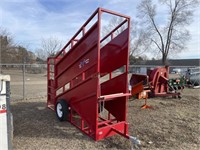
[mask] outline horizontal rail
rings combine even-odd
[[[82,99],[79,99],[75,101],[74,101],[70,103],[73,104],[77,103],[81,101],[87,100],[88,98],[96,96],[96,93],[92,93],[92,94],[86,96],[81,98]]]
[[[129,139],[131,137],[129,135],[125,133],[125,130],[124,133],[121,132],[113,127],[111,127],[113,131],[114,131],[118,134],[125,137],[125,138]],[[125,123],[124,122],[124,124],[125,124]]]
[[[55,97],[57,98],[61,96],[74,89],[75,88],[77,88],[79,86],[92,79],[94,77],[90,77],[86,79],[76,85],[71,88],[67,90],[62,93],[61,93]],[[61,88],[61,87],[60,86],[60,88]],[[58,89],[59,89],[59,88],[58,87]]]
[[[52,104],[48,104],[47,108],[48,107],[50,109],[54,111],[54,105]]]
[[[92,19],[94,19],[95,16],[99,13],[101,14],[102,12],[114,15],[128,19],[130,19],[130,17],[116,12],[112,11],[102,8],[97,8],[96,10],[90,17],[82,26],[76,33],[69,41],[60,51],[55,57],[56,58],[68,47],[71,43],[81,32],[85,33],[85,27],[89,24]]]
[[[108,120],[105,119],[98,117],[103,120],[102,122],[98,122],[98,126],[104,125],[112,123],[112,125],[114,121],[118,121],[117,120],[116,118]]]
[[[120,97],[129,96],[132,94],[130,93],[117,93],[115,94],[103,95],[99,97],[99,102],[107,101],[112,99]]]
[[[51,93],[48,93],[48,95],[53,96],[55,98],[56,97],[55,94]]]
[[[98,8],[103,12],[108,13],[114,15],[125,18],[130,19],[130,16],[124,15],[113,11],[102,8]]]
[[[95,22],[92,27],[88,30],[88,32],[85,34],[85,37],[89,33],[90,30],[92,30],[98,22]],[[76,47],[78,45],[78,43],[82,41],[82,38],[77,42],[76,45],[73,46],[73,48]],[[71,50],[72,48],[68,51],[68,53],[66,53],[66,55],[69,55],[69,53],[71,53]],[[57,62],[56,64],[59,64],[60,61]],[[70,45],[71,41],[70,42],[68,42]],[[63,57],[66,57],[66,56],[63,56]],[[62,52],[60,53],[61,54]],[[54,56],[57,57],[57,56]],[[63,51],[61,50],[61,51]],[[97,43],[96,43],[97,44]]]
[[[82,54],[84,55],[80,55],[78,58],[77,56],[74,62],[73,62],[66,68],[62,71],[61,70],[60,74],[56,75],[55,78],[58,78],[59,77],[68,69],[79,60],[79,59],[85,55],[94,48],[97,44],[96,42],[89,50]],[[56,64],[57,65],[60,63]]]
[[[110,127],[111,129],[112,130],[118,134],[125,137],[125,138],[129,139],[131,137],[127,134],[126,133],[127,128],[125,127],[127,127],[127,123],[124,121],[120,121],[120,122],[113,124],[111,124],[105,123],[106,126],[101,128],[105,128]],[[125,128],[124,129],[124,133],[119,131],[119,130],[115,128],[117,125],[121,125],[119,124],[124,124]],[[101,129],[100,127],[99,129]]]
[[[62,87],[67,83],[73,80],[75,78],[72,79],[58,87],[56,87],[56,91],[60,89]],[[91,66],[91,67],[85,70],[81,73],[74,77],[76,77],[80,75],[84,72],[85,72],[90,69],[94,66],[96,65],[96,63],[92,65]],[[93,77],[97,75],[95,74],[93,74],[93,76],[91,75]],[[86,79],[82,81],[80,82],[82,82],[86,80]],[[58,77],[55,77],[56,80]],[[76,84],[79,85],[81,83]],[[71,89],[70,87],[69,91]],[[89,76],[89,78],[90,78],[90,77]]]
[[[109,31],[111,32],[107,34],[100,42],[101,43],[102,42],[107,38],[114,32],[124,24],[128,21],[126,20],[125,20],[122,22],[116,27],[111,31]]]
[[[69,44],[71,44],[71,42],[80,32],[84,30],[85,26],[93,19],[98,12],[99,8],[90,16],[90,17],[82,26],[76,33],[69,41],[63,48],[55,57],[57,57],[66,49]]]

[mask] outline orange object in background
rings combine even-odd
[[[138,99],[145,99],[145,103],[142,107],[141,105],[141,109],[153,108],[152,107],[152,106],[147,105],[148,93],[152,91],[150,90],[144,90],[138,94]]]
[[[131,92],[132,96],[136,95],[136,94],[140,93],[144,90],[143,83],[144,82],[140,82],[136,84],[137,85],[132,86]]]
[[[151,97],[155,97],[157,96],[161,97],[165,97],[169,96],[176,97],[176,96],[180,98],[180,93],[178,92],[168,83],[169,79],[169,66],[164,66],[166,67],[159,67],[149,70],[147,70],[147,75],[137,74],[132,74],[130,81],[130,85],[132,86],[132,95],[133,95],[138,92],[139,93],[143,91],[139,91],[137,86],[143,86],[143,89],[146,90],[150,90],[151,93],[149,94]],[[142,93],[138,96],[141,97]],[[178,81],[176,82],[181,82],[179,81]],[[143,85],[140,85],[141,84]]]
[[[144,75],[140,75],[134,74],[131,79],[132,79],[131,81],[132,87],[131,92],[132,96],[137,95],[137,98],[140,99],[145,99],[145,104],[141,106],[141,109],[152,108],[152,107],[147,105],[147,103],[148,93],[151,92],[151,91],[148,86],[143,85],[145,81],[147,84],[148,82],[148,76]],[[138,80],[135,80],[136,79]],[[136,85],[133,85],[134,84]]]
[[[143,90],[142,92],[138,93],[138,99],[147,99],[148,97],[148,93],[152,91],[149,90]]]

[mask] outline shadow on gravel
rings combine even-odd
[[[87,139],[88,141],[88,137],[82,134],[77,128],[73,126],[68,122],[60,122],[56,117],[56,113],[46,107],[46,103],[44,102],[26,102],[22,101],[24,102],[18,102],[14,104],[12,104],[12,110],[14,122],[14,136],[21,137],[38,137],[53,138],[68,139],[66,138],[75,139]]]
[[[25,139],[27,138],[32,139],[36,138],[39,139],[43,139],[43,138],[51,140],[54,139],[57,141],[62,140],[71,141],[75,141],[79,140],[85,143],[85,144],[89,143],[94,146],[98,149],[126,149],[129,144],[129,140],[124,138],[124,137],[119,136],[119,135],[112,137],[96,142],[92,139],[86,135],[84,134],[78,129],[72,125],[68,122],[60,122],[57,118],[55,112],[46,107],[46,102],[40,102],[42,101],[36,102],[30,102],[22,101],[24,102],[19,102],[11,104],[12,114],[13,112],[14,126],[14,138],[17,139]]]

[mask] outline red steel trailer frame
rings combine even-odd
[[[56,107],[59,100],[63,100],[67,103],[69,114],[67,117],[69,122],[80,129],[83,132],[95,140],[100,140],[113,135],[119,134],[129,139],[128,130],[128,126],[126,114],[127,114],[127,101],[129,96],[128,85],[129,52],[130,24],[130,17],[111,11],[102,8],[98,8],[73,37],[55,57],[48,57],[48,73],[47,77],[48,83],[48,93],[47,106],[56,112]],[[101,28],[102,14],[106,13],[121,17],[125,20],[108,34],[105,37],[101,38]],[[117,30],[124,25],[127,27],[117,36],[114,36]],[[90,29],[86,30],[86,26],[96,17],[97,19]],[[123,67],[123,73],[115,75],[113,72]],[[102,46],[102,43],[110,38],[110,40],[106,45]],[[108,78],[104,82],[100,80],[108,75]],[[81,36],[79,39],[76,37]]]

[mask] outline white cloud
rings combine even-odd
[[[193,21],[189,27],[188,25],[188,29],[191,35],[191,37],[190,41],[188,41],[187,45],[188,49],[182,53],[180,55],[181,58],[200,58],[200,27],[199,29],[200,25],[200,10],[198,9],[196,9],[196,11],[194,13]]]
[[[1,21],[1,26],[2,26],[8,29],[13,35],[16,43],[22,43],[28,45],[33,50],[39,47],[41,38],[46,38],[50,36],[55,36],[60,39],[66,42],[66,39],[69,39],[75,33],[85,20],[86,15],[78,11],[69,12],[66,8],[65,12],[61,13],[54,12],[50,12],[43,7],[38,1],[33,0],[28,2],[26,1],[16,1],[6,2],[2,3],[1,12],[2,16]]]
[[[6,28],[13,34],[14,38],[17,43],[27,44],[31,50],[33,50],[39,47],[41,38],[46,38],[50,36],[55,36],[64,42],[64,45],[75,34],[82,25],[88,18],[98,7],[102,7],[108,9],[131,16],[133,20],[137,14],[137,6],[140,1],[136,0],[96,0],[98,1],[90,0],[86,0],[82,1],[78,0],[70,1],[72,0],[58,0],[52,10],[47,4],[50,2],[54,2],[56,1],[46,0],[38,0],[0,0],[0,25]],[[190,30],[192,37],[188,44],[188,50],[178,56],[181,58],[185,58],[195,56],[199,58],[200,56],[198,51],[200,51],[199,39],[200,35],[199,29],[200,23],[200,14],[198,9],[195,13],[195,17],[194,22],[187,28]],[[159,13],[162,13],[163,9],[159,8]],[[58,5],[62,3],[62,6]]]

